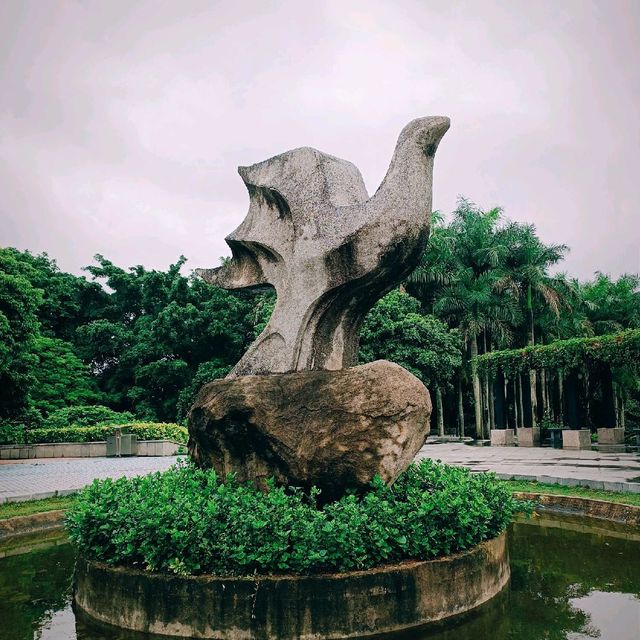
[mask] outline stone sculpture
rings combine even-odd
[[[389,484],[407,467],[424,442],[428,429],[431,406],[428,392],[417,378],[397,364],[385,361],[371,363],[338,371],[308,371],[291,374],[246,376],[216,381],[207,388],[191,413],[192,458],[203,467],[213,466],[220,472],[235,472],[238,481],[252,481],[263,487],[270,476],[281,483],[309,488],[314,485],[323,488],[323,500],[339,496],[346,486],[365,487],[377,473]]]
[[[270,321],[226,379],[207,384],[200,393],[190,415],[190,451],[197,461],[223,472],[236,471],[241,478],[257,481],[270,474],[284,482],[303,485],[314,483],[333,493],[341,487],[366,485],[377,472],[390,483],[409,463],[428,434],[430,402],[426,388],[409,373],[390,363],[376,362],[373,385],[371,364],[357,367],[358,332],[365,315],[380,297],[399,284],[416,265],[428,241],[434,155],[440,140],[450,125],[447,117],[430,117],[413,120],[401,131],[388,172],[376,193],[369,198],[359,170],[352,164],[308,147],[292,150],[239,171],[251,198],[246,220],[226,238],[233,258],[221,268],[197,270],[206,281],[227,289],[274,286],[278,298]],[[389,380],[395,414],[387,414],[376,397]],[[319,464],[312,464],[309,448],[321,432]],[[367,444],[344,434],[358,431],[358,424],[367,432]],[[408,376],[404,383],[411,390],[403,400],[399,379]],[[399,430],[390,425],[407,419]],[[245,381],[243,376],[257,376],[261,380]],[[369,395],[365,398],[358,392],[364,387]],[[295,435],[295,423],[304,435]],[[338,371],[351,367],[348,375]]]

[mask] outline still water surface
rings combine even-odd
[[[640,531],[582,518],[544,515],[515,523],[509,533],[512,574],[511,584],[502,594],[473,614],[457,622],[393,637],[404,640],[579,640],[596,638],[600,640],[640,640]],[[69,601],[74,558],[73,548],[59,533],[32,545],[1,549],[0,568],[0,640],[142,640],[143,635],[94,627],[74,615]]]

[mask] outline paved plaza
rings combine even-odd
[[[456,442],[454,443],[430,443],[424,446],[418,454],[418,458],[427,457],[440,460],[448,464],[468,467],[475,471],[494,471],[503,479],[537,480],[538,482],[555,483],[571,486],[581,485],[596,489],[603,489],[613,491],[630,491],[640,493],[640,456],[636,453],[608,453],[591,450],[568,450],[543,447],[522,448],[518,447],[472,446]]]
[[[126,476],[130,477],[167,469],[177,460],[176,456],[162,457],[100,458],[78,458],[46,459],[4,462],[0,466],[0,503],[7,501],[38,499],[71,493],[87,485],[95,478],[119,477]]]
[[[598,489],[640,492],[640,456],[634,453],[607,453],[595,451],[569,451],[560,449],[475,446],[455,442],[424,445],[417,458],[429,457],[449,464],[468,467],[475,471],[493,471],[505,479],[515,478],[568,485],[580,485]],[[95,478],[133,476],[164,470],[175,462],[176,457],[133,457],[129,458],[80,458],[13,461],[0,463],[0,502],[35,499],[71,493],[90,483]]]

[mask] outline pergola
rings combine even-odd
[[[584,429],[591,425],[603,428],[624,427],[624,397],[617,381],[625,374],[637,375],[640,359],[640,330],[630,330],[596,337],[557,341],[546,345],[532,346],[521,349],[496,351],[480,355],[471,363],[477,367],[479,374],[488,378],[492,392],[489,403],[492,408],[492,422],[495,429],[536,427],[543,419],[573,429]],[[530,376],[536,376],[536,395],[528,391],[535,387],[530,384]]]

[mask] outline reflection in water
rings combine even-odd
[[[640,609],[637,597],[629,594],[609,593],[596,590],[585,596],[572,600],[572,606],[585,612],[590,618],[592,622],[592,627],[596,630],[598,635],[594,636],[600,638],[614,638],[618,640],[637,640],[640,636]],[[578,637],[572,634],[568,637],[572,640]]]
[[[580,640],[595,638],[602,640],[635,640],[640,637],[640,532],[611,524],[566,516],[543,516],[513,524],[509,537],[512,568],[512,583],[502,594],[476,612],[456,622],[393,636],[398,640]],[[24,548],[16,548],[0,561],[0,639],[9,640],[140,640],[141,635],[97,627],[74,615],[70,605],[70,590],[73,565],[73,548],[54,541],[26,553]]]

